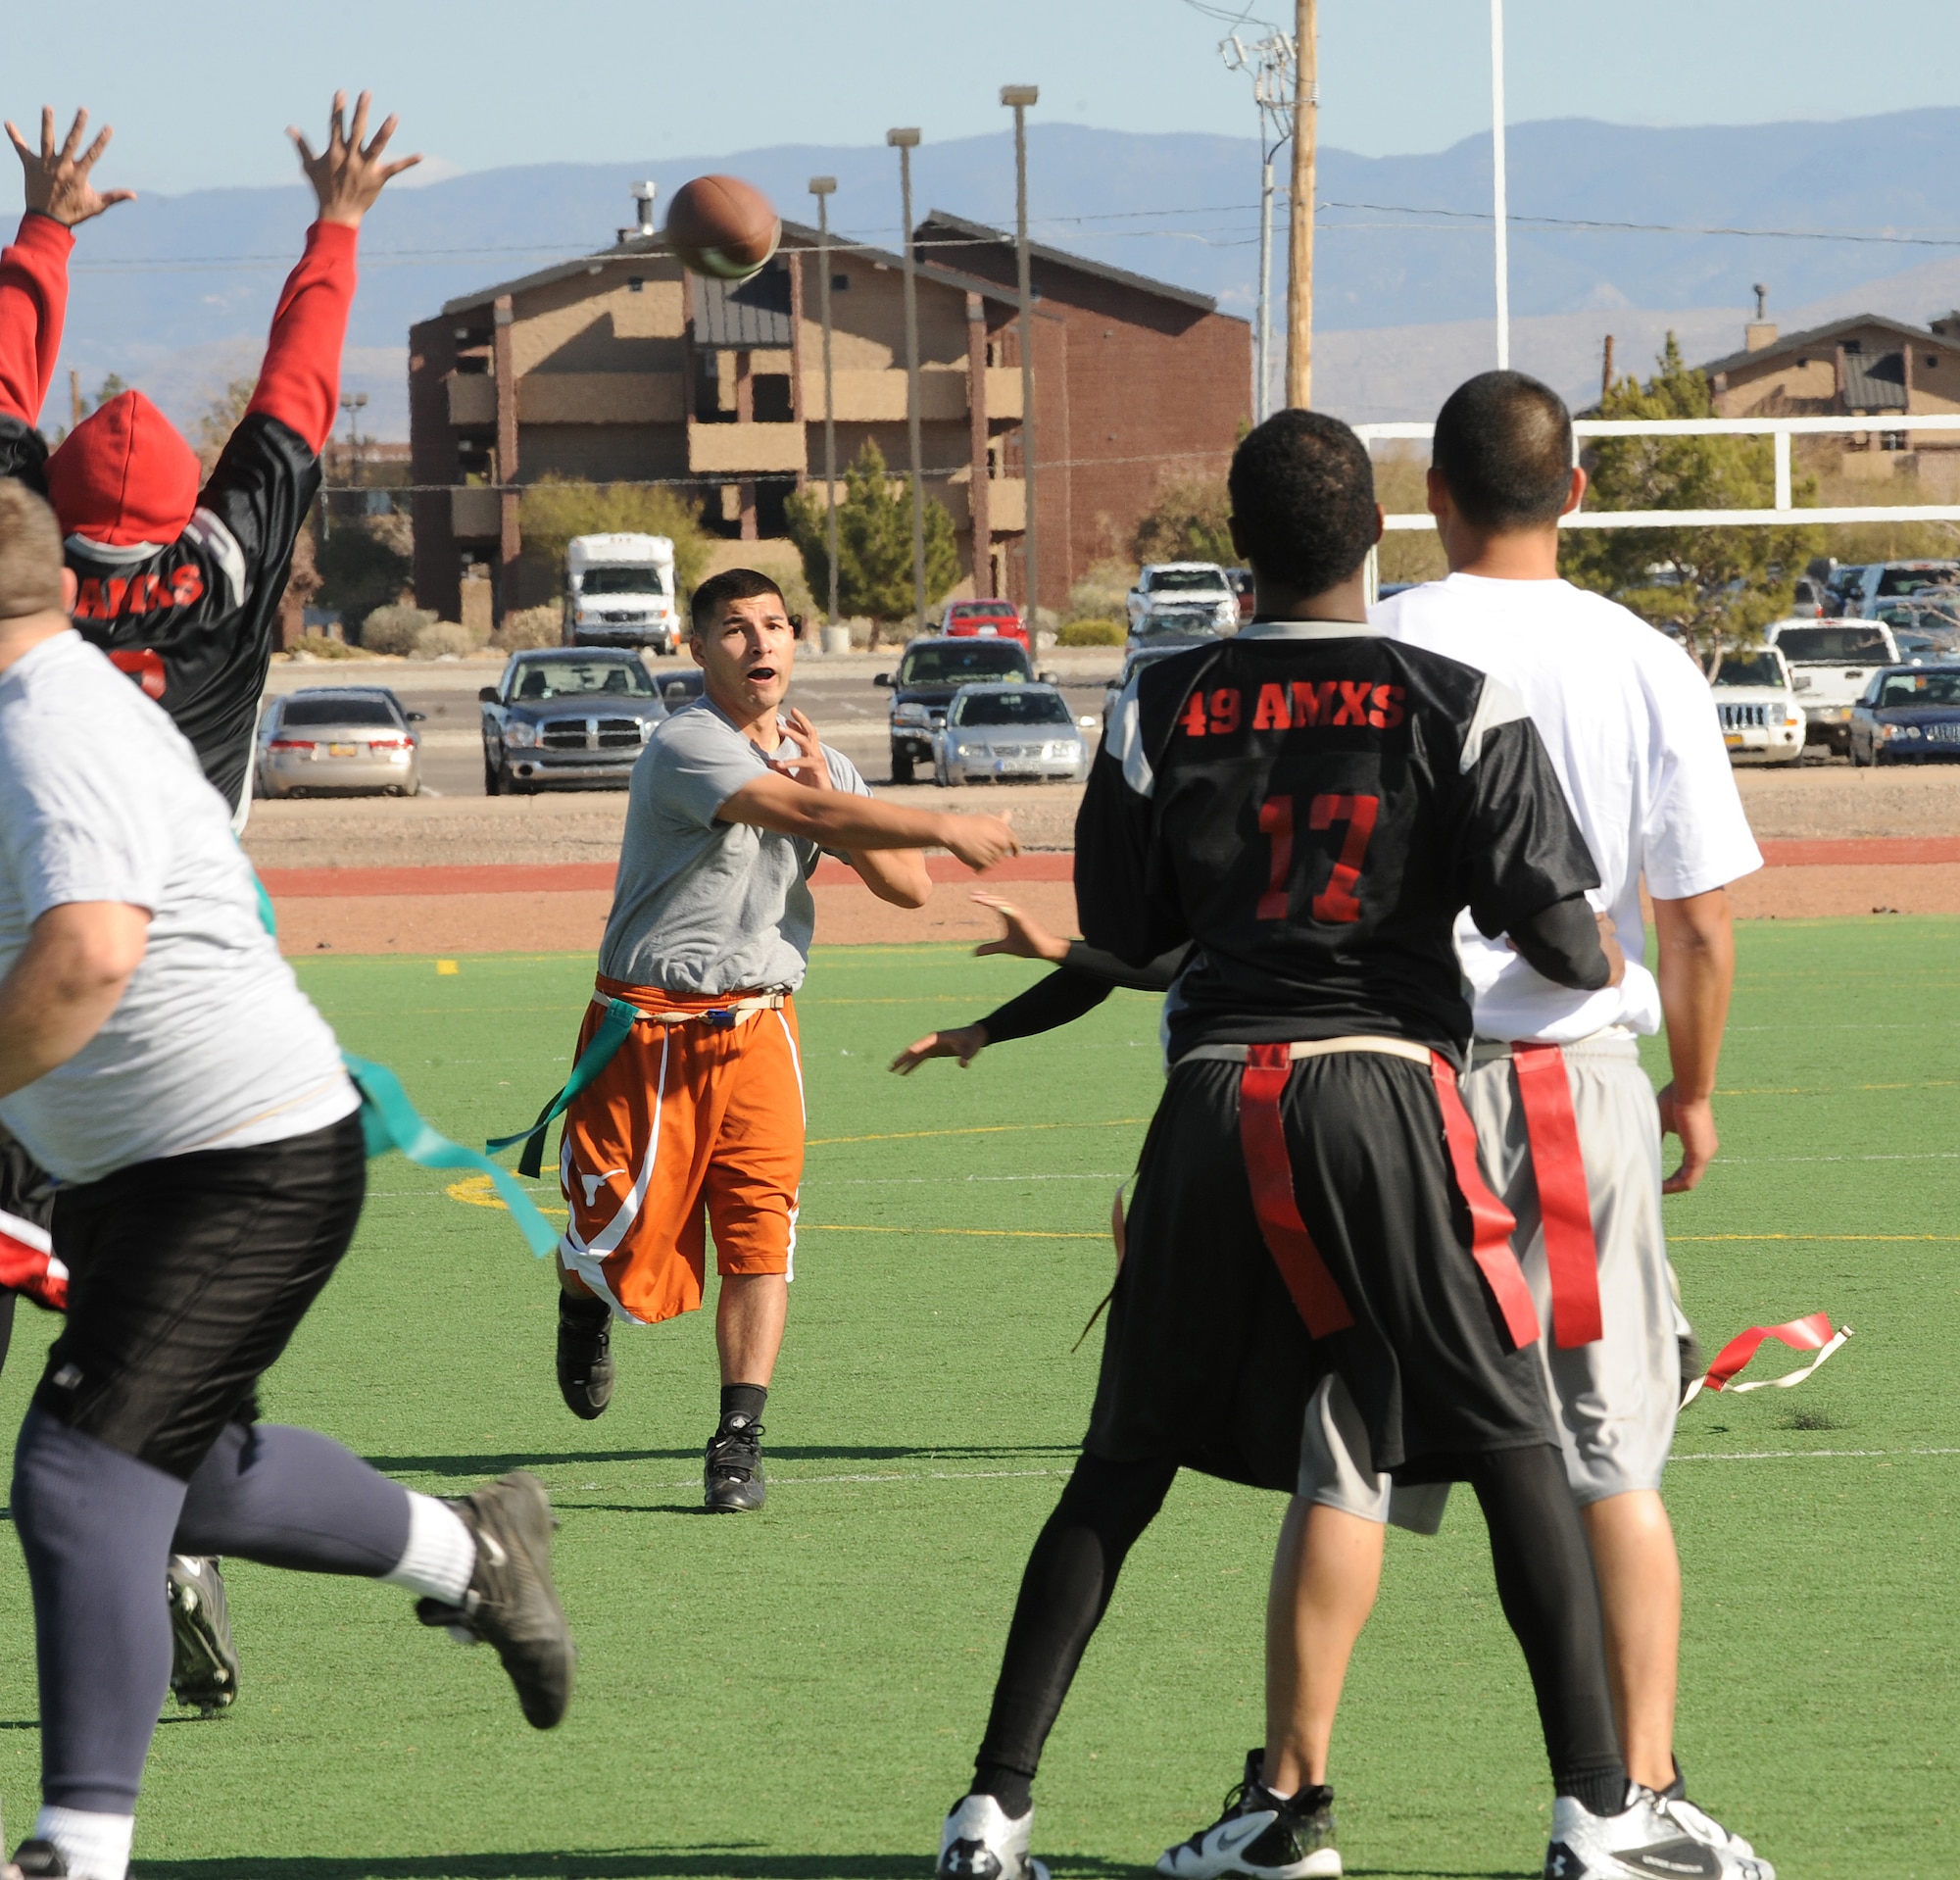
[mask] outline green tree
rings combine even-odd
[[[878,627],[910,618],[915,605],[910,494],[906,481],[891,477],[875,443],[867,439],[845,474],[846,493],[837,510],[839,549],[839,606],[846,617],[867,616]],[[787,506],[788,530],[802,557],[810,593],[828,594],[827,504],[821,491],[814,487],[791,494]],[[960,568],[952,514],[935,498],[924,503],[925,583],[927,603],[937,603],[957,581]]]
[[[1794,579],[1822,544],[1814,524],[1572,530],[1562,539],[1561,569],[1575,584],[1610,595],[1656,626],[1677,629],[1701,667],[1712,675],[1724,651],[1756,642],[1764,625],[1789,613]],[[1586,506],[1601,510],[1770,508],[1774,499],[1773,444],[1768,436],[1614,437],[1592,443],[1586,455],[1591,483]],[[1686,366],[1672,331],[1645,386],[1630,375],[1607,390],[1598,416],[1613,419],[1680,419],[1713,417],[1712,392],[1704,375]],[[1814,501],[1815,484],[1806,477],[1792,491],[1799,506]]]
[[[1229,535],[1230,499],[1224,477],[1182,473],[1162,478],[1153,504],[1139,522],[1132,540],[1132,551],[1139,564],[1198,560],[1231,566],[1239,561]]]
[[[700,522],[698,507],[671,487],[616,483],[601,484],[550,475],[522,488],[518,518],[525,559],[545,570],[555,595],[562,594],[565,546],[575,536],[599,533],[642,533],[668,537],[674,546],[677,605],[683,609],[702,578],[712,547]]]

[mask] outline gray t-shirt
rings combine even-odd
[[[122,999],[95,1037],[66,1064],[0,1101],[0,1118],[42,1166],[69,1183],[92,1180],[133,1163],[196,1150],[278,1141],[324,1126],[359,1106],[330,1029],[303,994],[261,920],[252,870],[230,830],[230,814],[173,722],[96,649],[70,631],[40,644],[0,673],[0,974],[12,966],[43,913],[75,902],[117,902],[150,910],[147,949]]]
[[[807,881],[819,860],[819,846],[743,823],[717,821],[717,813],[730,796],[771,768],[768,759],[706,696],[662,722],[635,766],[614,899],[600,954],[599,972],[612,979],[681,994],[716,995],[739,990],[797,987],[805,975],[814,925],[814,904]],[[868,797],[869,788],[847,757],[823,746],[831,782],[836,789]]]

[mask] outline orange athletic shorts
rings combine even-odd
[[[575,1099],[564,1115],[560,1176],[571,1219],[558,1251],[565,1268],[627,1318],[651,1324],[701,1308],[707,1231],[712,1229],[719,1274],[793,1273],[797,1197],[804,1156],[805,1121],[796,1014],[787,996],[781,1009],[754,1011],[726,1028],[701,1021],[636,1024],[602,1074]],[[704,1013],[753,995],[689,996],[601,978],[581,1028],[577,1051],[583,1053],[612,998],[626,999],[643,1012]]]

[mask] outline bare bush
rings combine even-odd
[[[457,622],[436,620],[426,625],[416,634],[411,657],[423,662],[447,657],[465,658],[486,646],[488,636]]]
[[[371,652],[401,656],[413,656],[418,635],[437,621],[434,612],[400,605],[376,607],[363,620],[360,645]]]
[[[563,610],[557,605],[547,604],[506,614],[502,622],[491,634],[488,643],[491,649],[502,653],[557,647],[563,643]]]

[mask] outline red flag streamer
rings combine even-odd
[[[1729,1342],[1716,1357],[1703,1378],[1695,1380],[1685,1393],[1682,1405],[1684,1410],[1705,1385],[1709,1390],[1743,1393],[1768,1387],[1788,1389],[1809,1377],[1853,1335],[1847,1324],[1834,1333],[1827,1313],[1820,1311],[1779,1325],[1751,1327]],[[1746,1366],[1765,1340],[1773,1338],[1797,1351],[1815,1351],[1818,1355],[1807,1364],[1783,1375],[1740,1383],[1732,1382]]]
[[[0,1288],[22,1292],[48,1310],[66,1311],[69,1275],[66,1265],[53,1255],[51,1239],[45,1230],[6,1212],[0,1212]]]

